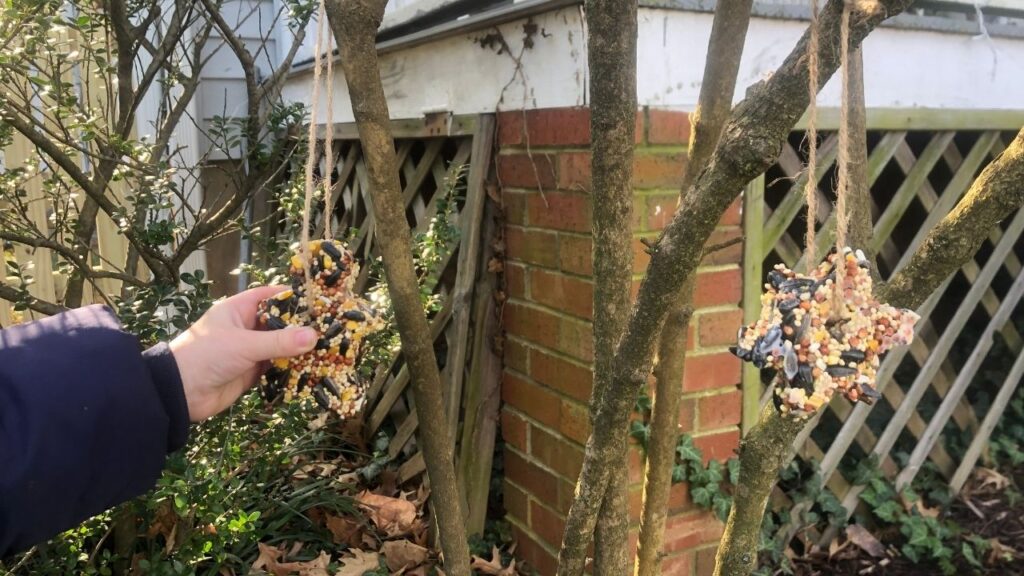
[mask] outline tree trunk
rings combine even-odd
[[[660,559],[675,457],[675,447],[678,434],[678,417],[689,326],[693,311],[694,271],[685,282],[661,332],[659,350],[659,362],[654,372],[657,384],[645,474],[645,481],[635,573],[640,576],[654,576],[660,573]],[[688,161],[684,170],[681,193],[689,189],[696,177],[706,166],[717,145],[730,112],[741,57],[749,23],[752,0],[720,1],[716,9],[697,109],[692,116],[691,140],[688,149]]]
[[[586,6],[588,29],[588,57],[591,64],[591,125],[594,289],[593,318],[595,373],[591,405],[592,416],[601,398],[609,392],[612,358],[625,327],[629,309],[632,274],[632,232],[631,227],[633,159],[635,141],[637,3],[612,0],[588,0]],[[598,576],[621,576],[627,572],[629,564],[628,470],[624,465],[611,473],[605,489],[600,492],[601,512],[596,523],[594,573]],[[620,440],[613,449],[622,461],[627,460],[628,432],[624,425],[619,431]],[[589,538],[592,529],[578,531],[566,530],[565,538]],[[575,557],[561,559],[566,565],[578,565],[584,560],[580,554]]]
[[[762,412],[760,421],[741,442],[740,455],[740,478],[734,494],[732,507],[717,554],[715,576],[749,576],[756,566],[761,534],[760,530],[767,501],[779,473],[786,460],[790,446],[806,423],[781,416],[770,402]]]
[[[387,0],[332,0],[327,3],[327,15],[337,40],[369,177],[371,196],[378,224],[376,238],[379,244],[404,356],[409,366],[414,397],[419,416],[418,436],[432,488],[431,503],[436,516],[446,572],[455,576],[469,576],[469,552],[453,464],[452,441],[448,436],[441,384],[428,324],[421,301],[411,253],[412,240],[403,205],[394,143],[389,126],[390,118],[380,76],[375,40]]]
[[[744,184],[762,172],[774,162],[789,131],[807,107],[806,33],[792,53],[773,75],[752,89],[748,98],[738,105],[708,166],[684,194],[684,201],[654,248],[649,268],[630,318],[627,330],[618,347],[614,359],[609,393],[598,398],[592,434],[588,441],[575,501],[567,519],[567,531],[560,554],[559,574],[574,576],[582,571],[587,538],[594,523],[612,467],[619,465],[614,445],[627,425],[636,396],[650,373],[658,335],[683,281],[696,269],[704,245],[720,218]],[[850,28],[851,46],[857,47],[865,36],[886,17],[900,13],[912,0],[881,0],[875,13],[857,13]],[[822,11],[820,22],[823,38],[837,35],[844,0],[831,0]],[[823,42],[819,48],[821,78],[828,79],[838,66],[838,51],[833,43]]]

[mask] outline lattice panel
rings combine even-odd
[[[1023,210],[991,233],[983,248],[918,309],[922,317],[913,346],[893,351],[884,361],[878,379],[883,398],[873,406],[834,400],[797,441],[793,450],[799,458],[819,467],[824,482],[850,512],[855,511],[861,487],[850,485],[856,465],[871,454],[878,457],[882,471],[900,486],[908,485],[923,468],[932,469],[958,490],[975,464],[1002,409],[1024,374],[1024,320],[1022,259],[1024,255],[1024,214]],[[995,131],[928,132],[922,131],[869,132],[868,178],[871,189],[874,235],[872,244],[883,280],[902,268],[933,227],[953,209],[986,164],[999,154],[1013,136]],[[784,147],[777,164],[765,174],[765,187],[748,189],[748,202],[763,202],[764,226],[746,254],[757,262],[745,282],[758,282],[778,262],[801,268],[806,212],[803,190],[805,179],[802,133],[795,133]],[[824,253],[834,241],[833,189],[837,139],[835,133],[824,133],[820,145],[818,179],[818,254]],[[745,386],[762,386],[755,376],[747,372]],[[803,533],[800,537],[812,541],[820,535]],[[763,391],[760,402],[770,401],[770,391]],[[795,535],[795,526],[787,528],[789,538]],[[748,286],[747,299],[757,292]],[[794,517],[807,510],[797,507]]]
[[[483,116],[470,120],[462,119],[451,132],[439,137],[429,126],[414,127],[410,122],[395,123],[396,149],[407,219],[414,236],[426,232],[439,209],[439,204],[454,188],[452,223],[460,232],[455,248],[444,256],[438,268],[427,276],[426,284],[442,303],[441,310],[430,318],[433,341],[445,391],[450,434],[457,438],[463,389],[471,363],[480,360],[468,357],[475,335],[471,333],[471,318],[481,313],[470,306],[483,248],[481,229],[485,201],[484,181],[491,159],[493,117]],[[376,225],[366,169],[359,140],[349,126],[332,145],[335,158],[331,181],[334,211],[330,215],[334,237],[349,239],[349,247],[362,264],[355,290],[363,294],[373,284],[369,263],[380,256],[374,240]],[[370,436],[384,429],[390,440],[388,452],[392,459],[403,462],[397,473],[401,483],[423,472],[424,462],[413,439],[418,423],[407,366],[400,354],[375,370],[376,376],[369,389],[367,406],[364,414],[366,430]],[[323,235],[325,203],[314,208],[315,238]],[[316,172],[318,178],[327,171],[322,140],[317,150],[320,156]]]

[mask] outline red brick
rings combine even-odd
[[[507,295],[514,298],[526,298],[526,279],[528,272],[525,266],[507,262],[504,268],[506,288]]]
[[[531,194],[527,202],[527,207],[529,222],[532,227],[551,229],[574,232],[589,232],[592,227],[592,207],[590,197],[585,194],[570,192],[559,192],[553,191],[543,194]]]
[[[696,559],[694,576],[713,576],[716,562],[717,547],[708,547],[695,552]]]
[[[701,265],[705,266],[729,264],[737,264],[741,263],[743,254],[743,242],[737,242],[725,248],[718,249],[712,252],[708,253],[702,258]],[[709,238],[705,245],[709,248],[740,238],[742,235],[742,231],[740,227],[717,228]]]
[[[590,238],[563,234],[559,234],[558,243],[558,268],[565,272],[586,276],[592,276],[593,272],[592,259],[592,243]]]
[[[528,197],[537,194],[532,192],[529,193],[508,191],[503,192],[501,200],[504,210],[505,222],[508,224],[523,226],[527,225],[527,211],[526,209]]]
[[[719,388],[727,388],[736,386],[740,381],[741,367],[739,359],[727,351],[713,354],[699,355],[688,355],[685,364],[683,382],[683,391],[690,392]]]
[[[557,395],[543,387],[520,378],[506,371],[502,383],[502,400],[522,413],[548,426],[557,427],[560,420],[560,400]]]
[[[692,502],[689,495],[689,487],[688,483],[678,483],[671,486],[668,503],[669,512],[672,513],[684,510],[692,506]]]
[[[699,328],[699,341],[701,347],[709,347],[735,344],[738,328],[742,325],[743,311],[739,309],[732,310],[700,313],[696,317]]]
[[[698,308],[727,304],[739,305],[742,295],[742,276],[739,268],[708,272],[699,272],[697,278],[696,289],[694,297],[694,304]]]
[[[676,576],[692,576],[693,572],[692,569],[694,561],[693,556],[688,550],[683,552],[665,556],[661,563],[661,574]]]
[[[740,197],[735,200],[728,208],[720,219],[719,224],[721,226],[740,226],[742,223],[742,198]]]
[[[503,314],[503,323],[507,332],[522,339],[541,344],[549,348],[557,348],[559,337],[560,326],[562,319],[554,315],[539,309],[514,302],[505,303]]]
[[[503,483],[504,506],[508,515],[525,523],[528,521],[529,505],[529,496],[519,488],[513,485],[506,479]]]
[[[686,348],[687,352],[693,351],[696,347],[697,338],[696,335],[696,329],[695,324],[691,321],[688,326],[687,341],[687,346]]]
[[[505,450],[504,455],[505,474],[508,480],[523,488],[525,492],[544,502],[557,502],[559,495],[558,478],[550,472],[541,468],[513,450]]]
[[[555,555],[548,551],[531,536],[517,527],[513,527],[513,535],[517,543],[516,552],[516,557],[526,562],[529,568],[536,570],[541,576],[550,576],[556,574],[557,570],[557,561]],[[522,573],[530,574],[530,571],[523,569]]]
[[[678,206],[679,200],[679,196],[676,192],[671,194],[650,196],[646,198],[644,215],[645,215],[644,229],[650,231],[656,231],[664,229],[671,221]]]
[[[644,455],[639,446],[632,444],[628,449],[628,460],[629,482],[630,486],[642,484],[645,471],[646,461]]]
[[[540,428],[533,425],[530,429],[530,454],[539,462],[554,470],[559,474],[568,479],[574,479],[578,477],[583,461],[583,450],[563,438],[559,438]]]
[[[685,398],[680,401],[679,420],[679,432],[686,433],[692,432],[695,428],[695,421],[697,401],[692,398]]]
[[[675,189],[680,185],[686,156],[682,153],[637,153],[634,159],[634,168],[633,185],[639,188],[664,188]]]
[[[560,322],[558,343],[555,349],[587,364],[593,361],[593,340],[592,325],[588,322],[562,317]]]
[[[509,226],[505,229],[506,253],[507,259],[552,268],[558,266],[558,237],[554,232]]]
[[[557,180],[555,165],[556,159],[549,155],[540,153],[516,153],[512,154],[500,154],[497,158],[497,173],[499,184],[503,187],[511,187],[536,189],[541,188],[546,190],[554,188]]]
[[[519,372],[524,375],[529,373],[529,347],[522,342],[512,339],[506,339],[504,346],[504,359],[505,367]]]
[[[581,107],[563,108],[530,110],[525,113],[530,146],[586,146],[590,144],[590,109]]]
[[[592,390],[593,376],[591,369],[552,355],[533,347],[530,351],[530,374],[533,379],[554,389],[562,392],[582,402],[589,402]]]
[[[501,414],[501,432],[503,440],[509,445],[524,453],[527,453],[527,422],[519,416],[506,407]]]
[[[629,518],[635,525],[639,520],[641,516],[643,504],[643,490],[641,485],[631,487],[627,495],[628,499],[627,503]]]
[[[568,515],[575,498],[575,480],[558,479],[557,493],[558,491],[557,501],[555,507],[562,516]]]
[[[561,415],[561,420],[559,428],[560,432],[570,439],[582,445],[585,444],[590,434],[589,410],[587,406],[568,400],[563,400],[560,407]]]
[[[501,112],[498,118],[498,140],[502,146],[524,146],[528,143],[530,147],[551,146],[587,146],[590,142],[590,112],[588,108],[574,107],[570,108],[554,108],[523,111]],[[524,124],[527,128],[524,134]]]
[[[657,236],[639,236],[634,238],[632,243],[633,251],[633,273],[637,274],[645,272],[649,264],[651,258],[647,247],[642,240],[642,238],[646,241],[656,241]]]
[[[588,192],[592,189],[591,162],[591,154],[587,152],[564,152],[559,154],[557,159],[558,175],[557,183],[559,188],[564,190]]]
[[[504,326],[509,333],[566,354],[586,363],[593,361],[593,338],[591,325],[586,322],[553,314],[544,309],[527,306],[516,302],[510,302],[504,306]]]
[[[537,302],[550,306],[556,310],[568,313],[584,319],[592,318],[593,286],[591,282],[562,274],[547,272],[539,269],[533,271],[530,276],[530,288],[532,299]]]
[[[539,504],[535,501],[530,501],[531,525],[532,530],[537,534],[549,545],[555,547],[560,546],[564,529],[564,519],[552,511]]]
[[[703,397],[697,400],[698,410],[697,409],[698,429],[703,430],[708,430],[737,425],[741,421],[742,395],[738,389],[723,394]]]
[[[690,118],[688,112],[652,109],[648,109],[648,144],[663,144],[688,145],[690,136]]]
[[[712,460],[724,461],[735,456],[735,452],[739,445],[740,435],[739,430],[732,430],[704,436],[693,437],[694,445],[701,450],[704,458],[705,465]]]
[[[666,553],[670,553],[692,549],[701,545],[714,542],[721,538],[724,526],[711,512],[703,511],[697,513],[671,517],[666,521],[665,544],[664,549]]]
[[[642,144],[645,140],[645,110],[638,110],[636,114],[635,123],[635,144]]]

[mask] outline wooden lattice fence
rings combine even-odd
[[[427,281],[442,305],[429,321],[444,389],[450,437],[455,438],[459,485],[462,489],[469,533],[482,533],[496,431],[501,361],[492,348],[497,328],[494,276],[488,269],[494,233],[494,208],[489,201],[485,183],[493,156],[494,116],[485,115],[462,117],[443,116],[426,120],[396,121],[393,125],[407,217],[414,235],[426,232],[448,191],[459,181],[458,190],[465,191],[455,195],[452,222],[459,232],[455,248],[444,255],[438,268]],[[379,256],[373,239],[375,223],[364,161],[354,124],[334,127],[335,171],[332,190],[334,200],[333,229],[340,238],[352,229],[356,232],[349,246],[363,264],[355,289],[363,293],[372,281],[367,264]],[[402,463],[398,470],[398,483],[406,482],[425,471],[424,460],[413,438],[419,421],[409,386],[409,373],[400,353],[379,368],[369,389],[365,418],[366,432],[371,436],[385,429],[389,438],[388,457]],[[316,235],[323,234],[323,212],[316,215]],[[327,170],[322,155],[319,170]]]
[[[1024,255],[1024,209],[991,232],[985,245],[918,308],[922,317],[913,346],[892,351],[884,360],[879,375],[879,390],[884,397],[873,406],[834,400],[795,441],[793,454],[818,470],[825,487],[833,492],[850,514],[856,509],[863,487],[852,483],[857,464],[870,456],[877,457],[881,471],[901,488],[910,484],[924,467],[935,470],[955,492],[961,488],[985,450],[991,433],[1024,374],[1024,324],[1022,259]],[[903,267],[931,229],[950,212],[984,166],[1003,150],[1014,135],[998,130],[877,130],[869,125],[868,179],[871,187],[874,233],[871,249],[878,254],[879,272],[884,280]],[[802,269],[803,233],[805,226],[803,132],[797,132],[788,140],[775,166],[748,187],[745,200],[746,234],[744,309],[748,320],[756,317],[764,275],[778,261]],[[833,211],[837,134],[826,130],[819,153],[818,196],[819,255],[834,242],[835,221]],[[758,406],[771,400],[757,369],[747,368],[744,374],[745,415],[756,417]],[[788,539],[797,534],[800,517],[811,505],[802,503],[793,510],[794,523],[783,530]],[[834,527],[822,534],[800,531],[807,544],[827,541],[835,532]],[[775,497],[783,506],[790,500],[779,492]],[[1004,128],[1016,128],[1016,118]]]

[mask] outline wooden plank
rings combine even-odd
[[[435,138],[461,136],[471,136],[475,131],[479,116],[475,114],[451,116],[449,121],[440,125],[431,118],[396,119],[391,121],[390,126],[393,138],[397,139],[414,138]],[[359,138],[358,131],[355,123],[334,124],[333,133],[336,140],[355,140]],[[322,141],[326,136],[326,128],[322,126],[317,126],[317,138]]]
[[[987,157],[988,152],[999,135],[994,132],[989,132],[982,135],[977,141],[944,190],[939,200],[934,207],[928,214],[924,223],[919,229],[894,269],[898,272],[906,265],[933,227],[953,209],[959,199],[972,183],[976,172]]]
[[[918,108],[869,108],[866,112],[866,126],[868,130],[1010,130],[1017,131],[1024,123],[1024,110],[965,110]],[[837,130],[839,126],[839,108],[818,108],[816,122],[819,130]],[[796,124],[794,130],[804,130],[807,125],[806,113]]]
[[[783,200],[774,211],[764,226],[762,245],[762,257],[767,257],[804,206],[804,197],[802,193],[808,175],[804,170],[793,184]],[[829,169],[835,161],[838,149],[836,136],[827,139],[818,150],[819,156],[819,161],[816,178],[816,182],[820,180]]]
[[[961,460],[960,465],[950,481],[950,486],[954,494],[958,494],[972,471],[979,457],[988,444],[991,435],[1016,390],[1024,377],[1024,352],[1018,354],[1016,359],[970,445]]]
[[[826,478],[836,471],[842,458],[857,435],[862,428],[874,405],[858,403],[844,422],[843,427],[833,440],[820,465],[822,475]],[[899,347],[889,352],[882,362],[877,375],[877,389],[883,393],[888,389],[894,373],[908,352],[908,347]],[[951,275],[922,305],[917,311],[923,318],[927,318],[939,301],[951,282]]]
[[[905,142],[893,155],[906,173],[905,179],[895,193],[889,204],[876,222],[871,246],[872,252],[879,252],[884,241],[889,238],[916,195],[919,188],[927,182],[927,177],[930,173],[955,135],[955,131],[935,134],[919,158],[915,158],[909,146]]]
[[[907,464],[897,477],[896,482],[897,489],[901,489],[912,481],[940,436],[942,429],[948,421],[967,388],[973,379],[994,343],[994,333],[1010,319],[1010,314],[1014,311],[1024,294],[1024,274],[1016,279],[997,312],[991,319],[950,389],[937,410],[924,434],[913,450]]]
[[[400,466],[397,472],[397,481],[398,485],[403,484],[426,471],[425,463],[423,457],[422,452],[418,452],[412,457]]]
[[[1017,238],[1024,229],[1024,211],[1020,211],[1011,223],[1002,241],[996,247],[979,276],[979,280],[971,287],[925,365],[921,370],[913,383],[904,403],[898,407],[896,412],[889,422],[872,453],[878,456],[885,456],[890,451],[919,399],[940,363],[946,356],[960,330],[973,311],[984,289],[988,286],[1006,255],[1013,247],[1013,239]],[[848,513],[852,513],[858,502],[858,497],[863,488],[855,485],[842,501]]]
[[[395,435],[390,442],[388,450],[389,459],[392,460],[396,459],[409,441],[413,436],[418,426],[418,415],[416,411],[412,410],[396,431]]]
[[[478,131],[472,141],[472,148],[460,146],[460,159],[464,150],[471,163],[467,179],[467,196],[465,205],[459,216],[460,237],[456,279],[451,298],[454,308],[453,324],[454,330],[452,345],[449,349],[448,364],[451,368],[451,380],[445,391],[446,413],[448,420],[449,438],[454,449],[459,421],[459,408],[463,399],[463,384],[466,371],[465,364],[470,342],[469,335],[473,290],[481,264],[479,260],[481,252],[484,208],[486,200],[485,181],[490,166],[495,120],[493,115],[482,115],[477,123]],[[447,178],[453,178],[465,160],[456,159],[451,165]],[[433,204],[443,191],[435,192]]]
[[[906,132],[888,132],[881,140],[872,151],[868,160],[867,179],[869,189],[873,185],[900,145],[905,143]],[[834,210],[830,210],[827,219],[824,224],[818,231],[816,237],[816,253],[820,256],[825,255],[830,247],[835,243],[836,225],[836,214]],[[803,269],[807,264],[802,256],[796,265],[795,269]]]
[[[744,192],[743,217],[743,228],[745,232],[743,262],[743,320],[746,325],[757,321],[760,315],[761,305],[763,267],[762,244],[762,229],[764,225],[764,198],[765,178],[762,174],[749,183]],[[748,362],[744,362],[742,376],[742,430],[745,435],[758,421],[760,410],[760,397],[762,388],[759,369]]]
[[[462,404],[464,417],[457,461],[457,476],[465,507],[467,534],[482,534],[484,530],[501,399],[502,358],[494,351],[493,344],[501,329],[495,297],[497,277],[488,271],[486,265],[494,253],[490,240],[494,237],[497,227],[496,217],[497,207],[488,202],[483,214],[482,248],[478,260],[481,273],[474,289],[472,349],[468,383],[464,388]]]

